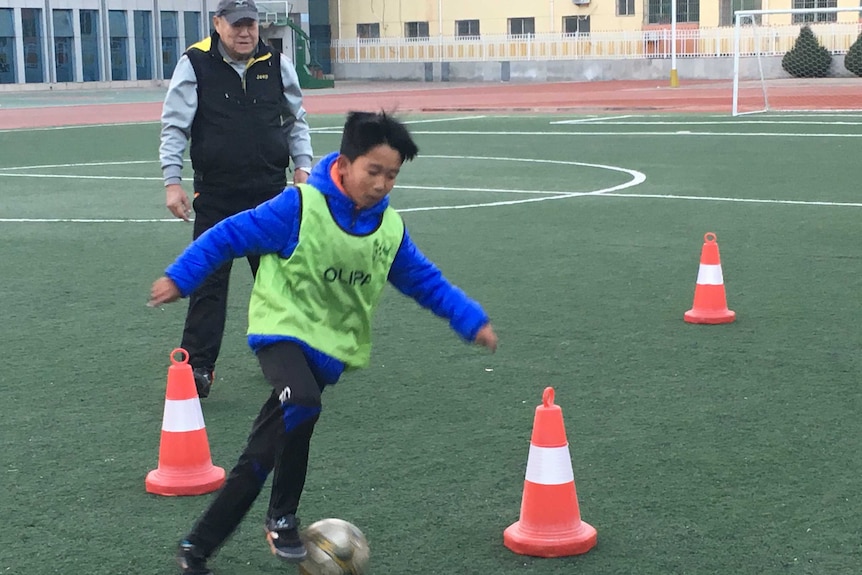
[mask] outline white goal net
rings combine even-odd
[[[820,8],[769,10],[743,10],[735,12],[732,112],[734,116],[762,112],[862,112],[862,6],[850,8]]]

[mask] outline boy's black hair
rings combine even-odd
[[[382,111],[378,113],[353,111],[348,114],[343,132],[340,153],[351,161],[365,154],[378,145],[386,144],[399,152],[402,162],[411,160],[417,155],[419,150],[406,127],[399,121]]]

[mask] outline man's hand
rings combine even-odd
[[[498,342],[498,338],[490,323],[483,326],[478,332],[474,340],[476,344],[483,346],[489,349],[492,353],[496,351]]]
[[[165,276],[155,281],[151,288],[150,298],[147,305],[150,307],[157,307],[167,303],[173,302],[181,298],[181,294],[175,283],[169,278]]]
[[[170,212],[176,217],[190,222],[191,205],[187,194],[180,184],[170,184],[165,186],[166,194],[166,205]]]
[[[293,180],[294,184],[299,184],[306,183],[309,175],[305,170],[297,168],[293,169]]]

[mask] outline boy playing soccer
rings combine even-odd
[[[371,319],[387,282],[449,322],[453,330],[465,339],[495,351],[498,339],[482,307],[449,282],[412,241],[399,214],[389,205],[388,197],[403,163],[418,155],[418,149],[405,125],[384,113],[351,112],[345,124],[340,150],[327,156],[313,169],[306,185],[286,188],[280,195],[254,208],[226,219],[194,241],[151,287],[150,307],[174,301],[191,293],[206,277],[228,260],[254,254],[262,257],[249,304],[248,343],[257,356],[264,376],[273,389],[254,422],[245,448],[220,491],[179,546],[177,559],[185,575],[210,575],[206,560],[221,546],[240,523],[272,471],[273,479],[265,532],[273,553],[289,562],[303,561],[307,551],[299,537],[296,513],[306,476],[311,436],[321,411],[321,392],[326,385],[334,384],[345,370],[368,367],[371,347]]]

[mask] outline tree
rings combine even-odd
[[[782,68],[794,77],[804,78],[827,77],[831,66],[832,56],[828,50],[820,44],[810,27],[804,25],[792,49],[786,53],[782,59]]]
[[[857,76],[862,76],[862,33],[851,46],[848,52],[845,56],[844,63],[846,69]]]

